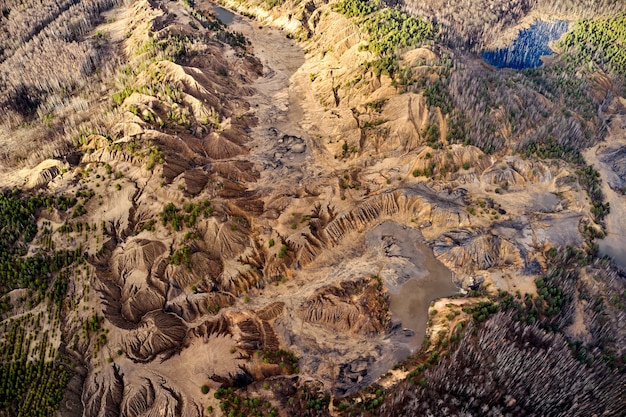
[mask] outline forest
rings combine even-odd
[[[383,74],[393,77],[399,70],[398,58],[402,52],[432,42],[435,38],[436,29],[430,21],[421,18],[411,16],[395,8],[380,8],[372,2],[356,0],[343,0],[332,5],[333,10],[350,17],[359,18],[359,24],[364,32],[368,35],[368,43],[362,48],[376,54],[378,59],[364,63],[365,68],[373,68],[377,74]]]
[[[454,48],[462,50],[479,51],[495,40],[501,30],[511,26],[532,11],[540,15],[551,16],[559,15],[566,16],[581,16],[585,18],[600,15],[616,14],[623,11],[623,2],[619,0],[591,0],[587,1],[569,0],[558,1],[550,0],[514,0],[505,2],[498,0],[435,0],[426,2],[417,0],[404,0],[402,3],[404,10],[412,15],[426,17],[443,28],[442,41]]]
[[[88,1],[66,0],[61,2],[53,1],[43,1],[40,8],[31,7],[28,3],[22,3],[17,7],[9,7],[10,13],[2,21],[0,32],[0,86],[3,93],[0,97],[0,108],[4,117],[13,118],[33,116],[42,104],[46,104],[48,97],[68,92],[85,84],[86,78],[97,68],[101,67],[100,54],[96,45],[83,39],[95,25],[102,21],[102,12],[120,4],[118,0],[92,0]],[[50,109],[49,105],[39,110],[44,114]]]
[[[26,333],[24,329],[38,323],[42,317],[30,315],[25,317],[3,325],[6,336],[6,340],[0,344],[0,415],[7,415],[41,417],[47,417],[55,413],[59,404],[63,398],[63,390],[72,375],[72,371],[67,364],[50,360],[50,351],[54,352],[54,347],[49,343],[47,330],[40,341],[33,341],[31,335]],[[31,357],[32,352],[38,352],[34,361]]]
[[[588,66],[594,63],[602,67],[605,71],[614,73],[622,76],[626,76],[626,49],[623,44],[626,37],[626,11],[618,14],[604,18],[583,19],[577,22],[574,30],[569,32],[559,46],[567,51],[567,59],[581,66]]]
[[[39,230],[37,220],[42,210],[69,212],[78,201],[85,199],[83,192],[76,196],[24,195],[15,188],[12,192],[0,194],[0,230],[4,230],[0,238],[0,317],[4,317],[13,310],[25,305],[30,309],[44,302],[46,307],[35,315],[30,313],[2,322],[4,339],[0,343],[0,415],[33,416],[48,416],[55,411],[63,396],[63,390],[73,372],[60,360],[59,353],[51,342],[49,333],[59,330],[46,330],[43,334],[32,331],[51,321],[58,325],[70,278],[75,272],[72,268],[85,262],[80,246],[75,250],[55,249],[45,243],[52,231],[48,225]],[[7,299],[7,292],[21,288],[26,291],[24,296],[12,302]],[[36,237],[43,243],[40,250],[34,254],[28,254],[26,250]]]
[[[484,315],[473,313],[473,323],[465,326],[465,333],[454,352],[448,352],[438,366],[415,375],[404,387],[423,399],[420,412],[430,411],[440,397],[450,404],[448,412],[463,410],[476,415],[483,406],[483,416],[505,410],[516,415],[527,415],[548,410],[559,415],[623,414],[626,406],[623,402],[614,402],[610,399],[624,396],[624,385],[626,357],[616,353],[621,342],[615,339],[611,330],[625,314],[624,307],[617,301],[623,296],[624,286],[607,259],[600,260],[592,253],[585,253],[570,247],[551,251],[550,265],[546,275],[537,279],[538,298],[500,292],[495,301],[497,308]],[[574,301],[582,297],[589,301],[585,313],[594,337],[593,344],[586,344],[571,338],[566,331],[572,320]],[[593,272],[599,281],[607,283],[608,294],[601,294],[593,291],[582,275]],[[417,412],[415,406],[406,401],[394,411]],[[498,380],[508,383],[506,397],[498,394]],[[474,374],[470,379],[483,381],[480,385],[470,383],[464,377]],[[539,368],[546,369],[545,361],[549,361],[548,373],[535,372]],[[538,394],[529,396],[521,393],[529,391]],[[593,387],[593,392],[584,387]]]
[[[602,112],[613,97],[613,91],[598,91],[592,80],[598,73],[609,78],[616,92],[624,92],[624,45],[626,40],[623,4],[615,1],[567,2],[532,1],[500,2],[405,2],[403,9],[410,16],[437,29],[418,39],[423,42],[436,33],[434,49],[440,56],[435,81],[415,76],[410,68],[399,68],[388,56],[399,57],[405,45],[401,42],[406,33],[403,25],[395,26],[393,36],[382,36],[371,26],[381,7],[389,14],[396,13],[374,2],[346,0],[334,4],[334,10],[352,18],[370,38],[367,49],[378,54],[390,66],[375,73],[390,76],[400,92],[410,91],[424,94],[427,104],[448,116],[448,142],[477,146],[488,154],[519,153],[522,157],[566,162],[574,167],[580,183],[590,197],[594,219],[603,231],[585,227],[585,249],[553,248],[547,253],[546,274],[534,281],[539,295],[501,293],[491,299],[463,309],[470,320],[462,323],[449,337],[427,340],[421,352],[409,359],[411,374],[400,386],[387,392],[375,386],[354,398],[335,401],[335,407],[348,415],[536,415],[549,411],[555,415],[622,415],[626,410],[622,401],[613,406],[613,398],[623,398],[626,364],[617,329],[624,318],[626,293],[623,276],[607,257],[600,258],[595,238],[603,238],[606,228],[604,220],[610,209],[602,194],[598,172],[583,159],[581,150],[602,140],[606,134]],[[575,22],[565,38],[555,46],[560,50],[558,56],[542,67],[517,71],[491,71],[475,65],[477,52],[492,40],[492,34],[516,22],[532,9],[539,12],[567,14],[567,7],[584,18]],[[310,416],[327,415],[325,394],[311,386],[298,391],[290,409],[291,413]],[[576,339],[567,330],[572,323],[575,301],[585,301],[584,316],[592,334],[591,343]],[[607,293],[598,292],[586,279],[589,275],[606,285]],[[550,361],[551,374],[536,373],[537,369],[546,367],[545,361]],[[383,39],[384,48],[372,47],[374,39]],[[505,381],[508,395],[504,397],[498,387]],[[433,147],[439,146],[437,135],[433,135]],[[437,42],[443,42],[449,48],[437,48]]]
[[[450,25],[442,24],[436,18],[431,21],[366,1],[344,0],[332,5],[335,10],[354,19],[370,40],[364,48],[378,54],[378,59],[364,63],[365,68],[373,68],[377,73],[391,76],[395,85],[402,91],[423,92],[430,106],[439,107],[444,114],[449,114],[449,140],[454,143],[473,144],[489,154],[509,147],[521,151],[534,143],[555,141],[565,148],[580,149],[598,141],[605,134],[595,109],[603,106],[610,96],[599,99],[589,81],[596,68],[603,68],[614,74],[613,79],[619,89],[622,82],[619,76],[623,74],[624,48],[617,47],[624,41],[624,13],[605,19],[588,19],[580,21],[560,45],[564,50],[555,61],[549,65],[517,72],[503,71],[484,71],[472,63],[475,58],[461,48],[437,49],[440,55],[435,78],[415,77],[410,67],[399,68],[398,60],[405,49],[445,41],[445,33],[450,30]],[[615,4],[610,2],[602,7],[612,11]],[[545,96],[549,101],[537,100],[537,93]],[[585,77],[573,76],[582,71]],[[423,14],[406,7],[413,13]]]
[[[101,38],[95,37],[92,32],[95,26],[105,21],[103,13],[129,1],[125,0],[62,0],[26,1],[8,0],[1,5],[0,22],[0,131],[4,134],[15,132],[26,135],[29,140],[20,140],[7,143],[0,157],[4,167],[12,167],[69,153],[72,149],[71,137],[104,116],[94,117],[92,111],[97,105],[98,92],[103,82],[111,79],[119,64],[121,57],[114,53],[114,47]]]

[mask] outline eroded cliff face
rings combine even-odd
[[[98,126],[77,137],[78,161],[47,161],[10,179],[22,186],[57,194],[92,193],[79,201],[84,210],[72,213],[54,208],[40,213],[39,224],[50,228],[50,236],[40,233],[31,244],[79,248],[86,261],[83,272],[72,277],[59,323],[58,343],[81,367],[70,384],[60,414],[92,416],[125,415],[202,416],[220,404],[213,394],[218,387],[249,387],[249,393],[285,407],[284,395],[264,393],[266,383],[295,387],[315,381],[333,395],[351,394],[374,382],[408,352],[410,330],[393,315],[389,292],[401,293],[402,284],[435,272],[420,265],[418,242],[451,271],[441,295],[453,295],[450,278],[460,290],[482,286],[534,294],[533,278],[545,272],[551,248],[582,245],[584,227],[597,227],[574,167],[558,160],[537,161],[509,152],[487,154],[477,147],[457,142],[450,115],[428,101],[423,91],[404,91],[388,77],[360,64],[375,57],[362,47],[365,37],[355,24],[322,2],[288,3],[269,12],[260,4],[225,1],[227,7],[257,16],[258,22],[237,15],[228,27],[217,21],[212,3],[197,1],[193,8],[180,2],[140,0],[116,11],[115,18],[99,27],[126,57],[115,81],[102,87],[114,104]],[[445,64],[443,47],[425,46],[402,53],[400,60],[415,78],[436,82]],[[407,232],[402,239],[380,225],[390,221]],[[418,306],[425,321],[430,298]],[[505,117],[495,109],[488,117],[498,119]]]

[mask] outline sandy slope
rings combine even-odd
[[[609,155],[622,151],[626,145],[626,115],[624,109],[626,105],[626,99],[618,97],[614,101],[608,113],[615,112],[606,116],[609,118],[608,134],[603,142],[585,151],[584,156],[588,163],[592,164],[600,173],[602,182],[602,190],[611,210],[606,218],[607,236],[599,242],[601,253],[611,256],[622,268],[626,268],[626,215],[626,198],[620,190],[624,180],[620,177],[621,173],[616,168],[615,164],[621,164],[624,159],[614,159]]]

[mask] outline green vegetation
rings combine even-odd
[[[145,63],[149,65],[152,62],[158,60],[168,60],[174,62],[180,63],[182,59],[188,54],[187,46],[193,42],[194,38],[193,36],[185,35],[175,35],[169,34],[168,36],[160,39],[151,38],[149,41],[143,43],[137,52],[137,55],[146,55]]]
[[[32,308],[47,298],[47,316],[57,324],[67,289],[76,261],[82,262],[82,250],[80,246],[75,250],[52,251],[51,231],[50,223],[45,222],[41,232],[41,248],[34,254],[28,255],[28,245],[37,237],[38,229],[36,220],[39,211],[44,209],[66,211],[77,204],[78,198],[89,199],[93,194],[88,191],[79,191],[75,197],[59,196],[45,196],[23,197],[16,191],[8,195],[0,195],[0,228],[3,232],[0,237],[0,296],[16,288],[28,289],[28,296],[18,299]],[[19,408],[20,415],[37,416],[54,415],[63,395],[63,389],[71,377],[71,372],[64,366],[55,361],[56,353],[50,343],[47,330],[41,338],[25,329],[37,328],[43,317],[41,312],[36,318],[30,313],[18,319],[13,319],[2,324],[4,339],[0,344],[0,415],[7,411],[11,415]],[[2,312],[10,310],[13,306],[9,305],[6,298],[1,298],[0,305]],[[73,213],[84,213],[84,206],[79,203]]]
[[[568,52],[568,59],[579,65],[587,65],[592,61],[609,71],[622,76],[626,75],[626,11],[620,14],[604,18],[579,20],[574,29],[570,31],[559,45]]]
[[[119,79],[121,83],[121,89],[111,95],[114,106],[118,107],[122,105],[126,99],[135,92],[152,96],[169,103],[182,103],[182,91],[175,85],[167,80],[166,76],[154,63],[164,60],[180,63],[189,55],[193,55],[192,46],[199,38],[195,35],[169,35],[162,38],[151,37],[149,41],[144,42],[137,51],[137,55],[145,55],[143,62],[139,67],[133,68],[126,66],[119,71]],[[205,19],[196,12],[195,16],[200,18],[200,23],[205,27],[209,26],[214,30],[220,30],[216,35],[222,41],[236,46],[240,44],[244,45],[248,43],[243,35],[223,30],[217,21]],[[153,123],[157,120],[153,113],[148,111],[143,115],[137,107],[128,109],[148,122]],[[142,83],[137,83],[137,76],[142,72],[149,77]],[[178,120],[179,124],[183,124],[184,120]]]
[[[48,331],[44,332],[42,339],[38,343],[32,340],[32,336],[25,334],[21,321],[12,321],[4,325],[4,332],[7,338],[0,345],[0,415],[19,415],[14,413],[18,408],[20,416],[46,417],[55,414],[59,404],[63,397],[63,389],[71,377],[71,372],[63,365],[45,358],[50,346],[48,342]],[[35,360],[28,360],[29,352],[39,352]]]
[[[403,12],[398,8],[380,8],[377,2],[354,0],[344,0],[332,5],[333,10],[353,18],[360,18],[359,25],[368,36],[369,41],[363,48],[378,55],[378,59],[365,63],[365,68],[372,68],[378,75],[383,74],[393,77],[400,69],[398,63],[398,54],[405,50],[416,47],[434,39],[435,35],[435,29],[433,24],[425,19],[411,16]]]
[[[374,12],[378,9],[378,2],[374,0],[375,1],[359,0],[343,0],[332,5],[332,10],[342,14],[348,17],[363,17],[368,15]]]
[[[150,149],[148,156],[148,161],[146,164],[146,169],[151,171],[157,163],[161,164],[164,163],[165,159],[164,153],[160,150],[158,146],[155,146]]]
[[[400,68],[400,56],[406,50],[432,41],[439,31],[431,22],[405,14],[397,8],[386,8],[381,1],[342,0],[332,6],[334,10],[355,19],[369,39],[364,48],[374,55],[373,61],[365,63],[364,67],[372,69],[374,73],[389,75],[398,91],[413,91],[423,94],[427,107],[428,124],[422,135],[431,149],[412,173],[414,177],[444,177],[447,172],[472,169],[469,161],[462,162],[451,147],[445,159],[441,137],[446,131],[444,123],[448,123],[447,136],[449,143],[476,144],[487,153],[508,151],[511,144],[519,144],[521,153],[526,157],[560,159],[576,166],[578,182],[588,191],[592,201],[592,213],[596,222],[601,224],[610,207],[603,201],[598,172],[586,164],[579,151],[581,144],[590,143],[600,137],[601,130],[597,115],[601,113],[600,103],[595,102],[590,93],[593,89],[587,80],[594,69],[592,61],[614,73],[623,73],[626,62],[623,57],[624,15],[617,17],[616,23],[594,20],[587,26],[581,22],[576,30],[580,36],[566,39],[563,44],[567,53],[552,59],[552,63],[543,68],[517,72],[509,71],[493,72],[487,71],[475,77],[471,70],[473,64],[464,69],[463,63],[446,61],[447,47],[433,48],[434,55],[443,57],[436,63],[414,61],[415,67]],[[467,341],[468,346],[481,346],[477,343],[472,345],[480,331],[491,326],[502,317],[518,321],[509,333],[512,340],[529,353],[541,339],[523,326],[527,324],[552,332],[558,332],[572,315],[573,300],[584,300],[585,325],[597,318],[588,319],[594,312],[602,322],[603,328],[589,326],[588,331],[594,341],[610,331],[609,321],[613,319],[610,308],[624,308],[624,295],[608,294],[605,299],[589,292],[586,281],[597,287],[591,274],[582,279],[572,270],[583,266],[598,265],[601,261],[591,254],[597,247],[590,246],[587,252],[553,248],[541,254],[539,246],[528,254],[524,253],[524,267],[532,274],[543,274],[536,282],[537,296],[517,294],[517,297],[502,291],[495,297],[482,292],[480,300],[473,300],[475,304],[463,307],[467,320],[455,324],[450,336],[446,329],[445,334],[432,342],[427,338],[419,357],[420,363],[408,377],[418,391],[435,395],[434,379],[426,370],[457,360],[452,349],[458,343]],[[72,233],[97,232],[99,228],[77,220],[86,213],[86,207],[94,207],[99,202],[85,203],[94,193],[89,191],[74,197],[22,197],[18,193],[0,197],[0,313],[14,308],[5,293],[17,288],[24,288],[18,303],[29,302],[29,307],[48,299],[48,306],[56,309],[57,329],[62,305],[65,301],[66,311],[75,311],[77,301],[93,298],[96,290],[76,294],[64,301],[77,262],[84,256],[80,247],[73,251],[54,251],[54,242],[76,240]],[[52,352],[53,343],[49,343],[47,334],[34,334],[31,329],[48,327],[36,325],[22,326],[20,320],[30,320],[27,315],[0,323],[0,328],[4,327],[0,342],[0,415],[14,415],[18,407],[23,415],[54,415],[62,395],[62,390],[70,376],[69,367],[63,366]],[[279,385],[296,378],[277,376],[256,382],[243,379],[245,384],[252,383],[250,392],[268,396],[273,403],[257,398],[248,398],[237,395],[237,388],[227,388],[228,383],[224,380],[224,386],[215,391],[214,397],[220,401],[221,414],[237,416],[244,415],[277,416],[279,407],[289,415],[315,415],[327,412],[330,398],[323,390],[328,388],[328,384],[318,390],[307,386],[308,382],[301,378],[291,387],[292,391],[280,391]],[[155,231],[159,218],[164,228],[183,232],[174,235],[176,243],[169,259],[170,264],[190,267],[190,258],[196,251],[205,250],[204,245],[197,246],[201,237],[198,218],[212,215],[213,209],[210,202],[176,200],[163,206],[160,216],[145,216],[143,211],[138,211],[133,221],[137,220],[135,232],[143,230]],[[129,106],[123,101],[134,92],[149,94],[170,104],[182,102],[183,92],[165,79],[163,74],[151,69],[152,60],[148,56],[146,67],[141,69],[145,75],[145,85],[130,83],[118,85],[119,90],[111,99],[145,121],[159,126],[161,130],[175,127],[166,121],[165,110],[153,105],[154,113],[144,105]],[[104,362],[118,361],[114,369],[116,373],[130,360],[137,361],[132,352],[128,351],[128,358],[109,357],[113,351],[97,356],[97,348],[107,342],[106,327],[103,317],[92,310],[86,313],[89,317],[80,327],[89,343],[95,340],[96,352],[90,351],[92,345],[79,346],[74,342],[74,347],[80,355],[89,356],[92,352],[97,360],[92,363],[96,375],[100,372],[97,368]],[[281,236],[268,241],[269,249],[279,244],[273,251],[255,247],[260,256],[247,259],[245,254],[238,258],[237,262],[248,263],[253,267],[251,275],[259,275],[258,289],[267,283],[259,280],[284,271],[287,265],[274,266],[277,260],[267,259],[265,255],[270,252],[279,258],[297,258],[297,246],[288,246]],[[194,52],[189,38],[169,37],[166,44],[156,36],[145,44],[144,54],[160,59],[164,56],[177,61],[184,59],[187,63],[199,61],[202,56],[188,62]],[[342,397],[338,409],[353,414],[373,415],[382,404],[391,404],[382,387],[375,386],[366,389],[354,403]],[[267,349],[258,351],[257,356],[267,365],[259,367],[269,374],[299,374],[298,358],[292,353],[282,350]],[[192,135],[196,128],[204,136],[212,127],[224,124],[215,110],[196,126],[193,113],[183,113],[180,106],[173,106],[166,119],[179,122],[178,132],[184,131],[179,126],[184,126]],[[577,359],[590,366],[600,350],[609,366],[619,366],[620,359],[602,345],[610,345],[608,338],[593,346],[570,340],[570,348]],[[130,150],[150,170],[164,161],[164,154],[158,147],[134,140],[126,145],[112,143],[110,148]],[[357,123],[367,135],[383,132],[385,122],[380,115],[386,104],[384,99],[366,103],[366,121],[357,118]],[[250,228],[245,218],[231,217],[233,212],[243,212],[220,196],[220,207],[224,207],[230,220],[223,222],[221,231],[229,237],[246,237]],[[294,213],[293,220],[282,223],[294,229],[304,229],[314,234],[336,216],[328,202],[328,216],[318,215],[311,217]],[[64,211],[49,218],[76,219],[67,221],[57,230],[63,236],[54,236],[50,221],[38,230],[37,223],[38,213],[44,209]],[[246,48],[249,42],[239,33],[227,31],[218,25],[216,38],[236,48]],[[361,175],[357,164],[353,165],[352,177],[349,171],[344,173],[340,191],[359,188],[358,179]],[[448,401],[444,403],[454,405],[451,413],[458,411],[455,407],[468,407],[472,403],[486,403],[482,397],[467,395],[457,402]],[[219,63],[202,69],[222,77],[232,76],[231,85],[238,75]],[[200,291],[218,291],[221,297],[223,283],[211,276],[206,275],[212,284],[194,282],[200,286]],[[486,210],[467,205],[467,211],[474,216],[478,210],[484,216],[478,220],[486,220],[490,213],[497,218],[496,209],[493,204]],[[450,312],[431,311],[432,316],[446,316],[451,327],[461,307],[450,307]],[[205,192],[217,194],[220,176],[226,176],[218,170],[211,173],[210,188]],[[357,148],[344,141],[341,147],[344,159],[358,152]],[[98,256],[93,266],[115,265],[115,259]],[[357,202],[370,196],[370,187],[363,186],[363,192],[349,196]],[[475,386],[459,378],[463,383],[443,381],[449,387],[462,392],[460,387]],[[465,365],[466,374],[488,382],[470,364]],[[107,164],[92,173],[98,179],[104,171],[109,177],[112,173],[111,166]],[[209,394],[210,388],[201,381],[194,388],[196,394]],[[248,359],[245,350],[232,348],[230,352],[237,359]],[[240,184],[248,182],[241,167],[236,167],[242,172],[241,176],[228,177]],[[387,184],[398,184],[393,180],[412,182],[396,175],[387,175]],[[102,229],[123,233],[122,240],[128,233],[103,222]],[[488,339],[487,344],[504,346],[505,337]],[[272,8],[283,4],[284,0],[264,0],[267,7]],[[372,81],[370,75],[361,73],[355,83]],[[594,231],[600,228],[583,225],[592,237],[601,236]],[[302,412],[286,411],[291,404],[298,403]],[[235,284],[233,294],[228,297],[241,297],[240,287]],[[343,373],[343,365],[339,364],[340,375],[330,375],[339,378],[348,377],[349,373]],[[364,157],[378,159],[374,151],[367,155],[367,149],[363,148]],[[480,348],[466,350],[479,359]],[[197,293],[199,288],[188,283],[183,287]],[[611,30],[617,31],[620,38],[615,39],[606,33]],[[378,282],[378,291],[384,290],[380,277],[371,277]],[[117,238],[107,242],[108,255]],[[35,242],[39,251],[34,253],[29,247],[31,242]],[[194,7],[193,0],[180,0],[190,8]],[[385,307],[387,300],[380,295],[377,301]],[[526,398],[516,395],[519,408]],[[229,98],[216,91],[218,101]],[[455,374],[442,372],[438,375],[456,378]],[[200,30],[195,20],[188,24],[196,30]],[[246,290],[256,283],[247,278]],[[223,331],[228,322],[216,321]],[[202,99],[209,107],[212,97],[208,96]],[[89,176],[89,168],[84,168],[83,180]],[[337,86],[333,83],[333,90],[338,104]],[[394,413],[392,408],[382,408],[381,412]],[[189,197],[184,185],[179,185],[185,196]],[[163,178],[162,186],[172,179],[168,176]],[[367,90],[375,90],[376,84],[371,83]],[[243,381],[232,378],[236,387]],[[310,74],[310,81],[314,82],[317,74]],[[248,372],[243,364],[240,368],[244,375]],[[474,364],[481,365],[488,362],[475,360]],[[245,294],[243,302],[248,303],[251,299]],[[254,297],[263,293],[254,289]],[[506,191],[507,183],[498,185]],[[54,123],[60,122],[61,117],[55,117]],[[119,191],[122,187],[119,183],[114,185]],[[384,141],[387,135],[380,135],[380,140]],[[184,233],[185,242],[181,243],[180,238]],[[132,76],[139,75],[129,68]],[[205,164],[199,159],[191,162]],[[104,240],[104,235],[97,235],[98,239]],[[345,200],[347,195],[342,194],[340,199]],[[217,299],[218,306],[225,303]],[[245,51],[238,50],[237,57]],[[459,166],[453,165],[455,157]],[[442,119],[437,110],[445,115]],[[44,120],[53,121],[44,115]],[[263,300],[253,303],[258,306]],[[85,137],[78,142],[84,144]],[[59,339],[55,333],[55,344]],[[454,392],[449,396],[455,400]],[[614,24],[621,25],[615,30]],[[395,393],[403,392],[394,388]],[[127,169],[120,164],[119,169]],[[545,255],[546,265],[541,255]],[[379,315],[381,323],[386,324]],[[119,349],[117,355],[123,355]],[[404,400],[400,396],[398,403]],[[565,346],[561,339],[560,346]]]
[[[37,226],[34,218],[36,210],[41,206],[41,202],[37,199],[30,199],[24,200],[8,196],[0,195],[0,225],[3,232],[0,241],[0,258],[5,258],[15,254],[22,254],[23,246],[18,244],[21,242],[27,243],[32,241],[37,232]]]
[[[164,226],[171,224],[175,231],[180,231],[184,227],[191,227],[196,225],[198,217],[202,214],[204,218],[211,216],[213,213],[213,209],[209,200],[206,200],[200,204],[192,203],[192,202],[185,204],[181,210],[172,201],[164,206],[161,213],[161,221]]]
[[[78,204],[72,213],[72,218],[75,218],[83,215],[86,214],[86,210],[84,206],[82,204]]]
[[[582,66],[565,52],[548,64],[519,71],[481,71],[466,65],[463,61],[443,56],[437,69],[432,69],[432,76],[414,80],[410,74],[400,78],[403,91],[424,91],[428,104],[440,107],[443,113],[449,112],[449,128],[446,136],[449,142],[476,146],[488,154],[503,150],[511,143],[517,143],[518,150],[523,149],[531,143],[556,141],[563,146],[576,149],[588,146],[601,137],[605,130],[601,128],[597,110],[600,102],[591,80],[593,76],[588,67]],[[547,100],[537,100],[538,94]],[[502,134],[509,131],[507,138]]]
[[[417,177],[422,176],[429,178],[434,178],[436,174],[436,164],[432,161],[423,171],[419,169],[415,169],[412,173],[413,177]],[[391,183],[391,179],[387,179],[387,184]],[[429,159],[428,154],[427,154],[425,159]],[[441,171],[442,171],[446,170],[443,167]]]
[[[434,35],[434,28],[431,22],[420,18],[416,18],[406,14],[397,9],[391,8],[387,8],[377,12],[366,19],[363,24],[363,28],[370,38],[367,49],[382,56],[386,56],[394,54],[404,49],[416,47],[427,41],[432,40]]]
[[[248,45],[250,45],[250,41],[240,32],[224,30],[220,30],[216,35],[217,39],[229,45],[234,48],[244,48]]]
[[[278,416],[278,408],[272,406],[271,402],[263,401],[259,398],[249,398],[237,395],[234,388],[230,387],[219,387],[214,394],[214,397],[220,401],[220,408],[225,415],[230,416],[249,416],[270,417],[274,417]]]
[[[264,0],[264,3],[266,7],[268,10],[273,8],[276,7],[280,6],[285,3],[286,0]]]
[[[424,345],[415,357],[410,357],[406,362],[414,370],[406,377],[410,383],[424,387],[430,386],[427,370],[439,364],[445,367],[455,362],[449,359],[451,351],[446,350],[458,347],[459,343],[470,344],[475,340],[480,340],[480,333],[486,328],[481,324],[493,318],[497,323],[510,318],[519,323],[511,326],[511,335],[518,335],[520,326],[538,324],[546,333],[559,332],[570,324],[573,316],[573,297],[587,300],[596,316],[589,320],[589,329],[599,329],[608,325],[608,306],[618,307],[626,292],[618,293],[612,292],[610,298],[603,290],[594,297],[589,294],[590,287],[579,279],[582,265],[598,265],[599,260],[595,257],[593,248],[586,252],[570,247],[560,249],[553,248],[546,252],[548,263],[547,272],[540,278],[536,280],[538,295],[534,297],[528,294],[523,295],[518,291],[515,295],[500,290],[497,294],[475,304],[462,307],[463,312],[470,315],[472,319],[469,324],[464,321],[457,323],[448,339],[446,331],[437,342],[435,350],[430,350],[433,344],[426,338]],[[566,337],[572,356],[590,367],[599,358],[610,368],[624,370],[624,357],[620,358],[615,349],[616,340],[608,333],[602,340],[590,345]],[[364,401],[348,402],[342,408],[354,410],[368,404],[377,405],[371,401],[377,396]],[[524,345],[524,351],[541,345],[525,334],[520,339],[520,346]],[[602,281],[600,270],[596,269],[599,274],[595,276],[593,286]],[[458,315],[459,311],[453,310],[446,317],[451,320]],[[487,328],[493,328],[493,321]],[[618,285],[614,290],[622,290]],[[494,317],[499,312],[505,313]]]
[[[264,363],[279,364],[285,374],[299,374],[298,357],[294,354],[286,350],[281,349],[273,350],[267,349],[257,351],[257,355],[261,357]]]
[[[179,213],[180,211],[174,204],[170,202],[164,206],[161,215],[162,224],[165,226],[169,223],[171,223],[174,230],[179,231],[183,226],[183,216]]]
[[[538,294],[536,298],[526,294],[522,300],[521,294],[514,296],[501,290],[496,298],[501,310],[514,312],[514,319],[529,324],[539,322],[544,329],[552,331],[558,331],[571,323],[573,293],[581,290],[581,285],[577,291],[573,285],[578,279],[580,268],[592,263],[596,256],[594,247],[586,251],[578,250],[572,247],[567,247],[558,250],[554,248],[547,252],[550,265],[546,273],[535,281]],[[583,292],[579,297],[583,298],[587,297]]]
[[[314,416],[327,415],[327,411],[330,401],[330,395],[327,393],[322,391],[318,386],[306,385],[297,390],[296,394],[291,396],[289,402],[290,407],[286,410],[289,415]]]
[[[28,302],[36,304],[47,297],[58,303],[59,307],[64,295],[65,287],[61,282],[67,280],[68,272],[64,270],[82,257],[82,251],[80,247],[72,251],[60,251],[52,252],[43,248],[33,255],[26,257],[28,243],[32,241],[37,233],[36,211],[44,206],[65,208],[76,203],[76,199],[59,196],[55,199],[51,197],[43,198],[39,197],[21,198],[0,195],[0,228],[3,232],[0,238],[0,295],[16,288],[25,288],[31,290],[34,298]],[[50,284],[57,286],[50,290]]]
[[[446,79],[448,75],[447,69],[439,71],[436,78],[432,81],[429,79],[421,80],[416,84],[422,86],[426,100],[426,104],[430,107],[439,107],[444,115],[445,114],[451,113],[453,109],[453,102],[445,85],[445,81],[441,81]]]
[[[188,246],[185,246],[179,249],[174,252],[170,258],[170,263],[174,265],[179,265],[183,264],[189,267],[190,263],[190,259],[191,251]]]
[[[387,103],[388,99],[382,98],[384,99],[380,99],[370,102],[366,103],[366,107],[370,108],[375,111],[379,113],[382,112],[383,106]]]
[[[369,35],[369,43],[364,48],[380,56],[377,60],[366,63],[366,68],[371,68],[378,74],[384,74],[393,77],[400,69],[398,63],[398,54],[404,50],[416,47],[434,38],[434,27],[429,21],[411,16],[395,8],[386,8],[375,13],[366,18],[362,25],[363,30]]]
[[[472,315],[472,317],[476,323],[480,323],[488,319],[499,310],[498,305],[491,301],[483,301],[475,305],[461,308],[464,312]]]
[[[552,273],[536,280],[535,282],[539,296],[538,305],[544,312],[546,316],[552,316],[560,312],[566,302],[566,298],[560,285],[553,280],[555,272],[553,271]]]
[[[104,319],[104,317],[100,316],[96,313],[94,313],[88,320],[84,322],[82,327],[85,334],[87,335],[91,333],[97,333],[101,328],[101,323]]]
[[[578,150],[567,145],[563,145],[550,138],[546,141],[542,142],[533,142],[527,145],[520,153],[525,157],[529,157],[534,155],[541,159],[559,159],[564,160],[572,164],[579,165],[585,163],[584,159]]]
[[[592,240],[597,237],[600,238],[604,237],[606,230],[606,225],[604,221],[605,216],[610,212],[610,206],[608,202],[604,203],[604,196],[601,189],[599,172],[589,165],[584,168],[577,171],[580,183],[584,186],[591,200],[592,205],[591,212],[594,217],[594,221],[602,226],[602,233],[594,232],[593,227],[587,227],[585,231],[589,239]]]

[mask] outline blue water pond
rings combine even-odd
[[[483,59],[488,63],[498,68],[511,68],[519,70],[527,68],[534,68],[543,65],[540,57],[554,54],[553,51],[549,48],[548,44],[552,41],[559,39],[569,28],[569,22],[560,20],[548,22],[542,21],[538,21],[526,29],[521,30],[518,36],[509,47],[492,51],[486,51],[482,53]]]

